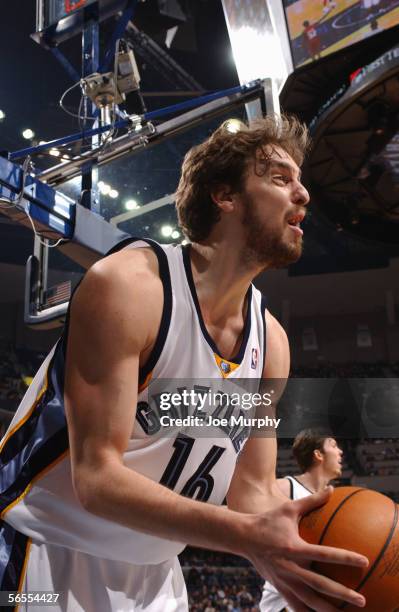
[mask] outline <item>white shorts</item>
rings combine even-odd
[[[49,612],[119,612],[188,612],[187,594],[183,574],[177,557],[157,565],[148,565],[142,566],[97,558],[90,555],[62,547],[32,542],[28,548],[25,576],[21,588],[21,592],[44,591],[61,592],[57,605],[49,607]],[[43,612],[44,606],[29,604],[20,604],[18,611]]]

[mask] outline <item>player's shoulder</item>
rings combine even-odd
[[[138,248],[124,248],[103,258],[94,264],[89,272],[94,276],[101,278],[105,277],[111,281],[113,280],[120,281],[128,277],[140,277],[141,280],[146,281],[154,280],[159,278],[159,267],[157,255],[151,247],[142,247]]]
[[[98,261],[88,270],[78,288],[72,302],[72,312],[78,312],[83,316],[97,316],[101,313],[107,312],[107,316],[130,316],[141,310],[146,311],[150,316],[153,311],[155,317],[162,307],[163,299],[163,286],[160,278],[158,260],[156,255],[150,247],[124,249],[108,256]]]
[[[110,341],[122,344],[127,341],[141,349],[152,343],[160,324],[164,303],[163,285],[159,275],[158,262],[157,258],[150,248],[142,247],[135,249],[127,249],[112,254],[95,263],[86,274],[73,296],[70,308],[70,329],[77,327],[81,334],[90,333],[101,334],[108,337]]]
[[[97,262],[88,270],[83,281],[82,286],[89,290],[107,292],[107,290],[114,292],[118,295],[120,291],[125,294],[144,294],[148,291],[156,291],[157,287],[160,291],[162,288],[159,272],[159,266],[157,257],[154,251],[149,247],[123,249],[105,257]]]

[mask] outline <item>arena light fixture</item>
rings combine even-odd
[[[165,225],[161,227],[161,235],[166,238],[171,237],[174,230],[170,225]]]
[[[0,121],[3,121],[5,119],[6,115],[4,111],[0,109]]]
[[[129,199],[128,201],[127,199],[124,205],[126,210],[134,210],[139,208],[139,206],[136,200],[134,199]]]
[[[112,199],[116,199],[119,195],[119,192],[115,189],[110,189],[108,196],[112,198]]]
[[[177,239],[180,237],[180,232],[179,232],[176,230],[174,230],[171,235],[172,239],[176,240]]]
[[[98,183],[98,187],[101,194],[106,195],[108,195],[109,194],[111,190],[111,186],[108,184],[102,181],[99,181]]]
[[[55,148],[53,148],[49,150],[49,153],[51,156],[58,157],[60,156],[60,151],[57,149]]]
[[[183,239],[181,242],[181,246],[182,245],[184,246],[188,244],[188,240],[187,239]]]
[[[22,131],[22,135],[24,139],[31,140],[35,135],[34,131],[32,129],[28,128]]]
[[[242,122],[238,119],[234,118],[227,120],[225,124],[225,128],[231,133],[236,133],[240,130],[242,126]]]

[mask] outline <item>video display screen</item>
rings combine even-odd
[[[97,0],[42,0],[44,21],[42,25],[44,27],[48,27],[48,26],[56,23],[63,18],[66,17],[76,10],[85,8],[87,6],[94,3]]]
[[[291,44],[294,66],[297,67],[313,61],[393,27],[399,23],[399,0],[283,0]]]

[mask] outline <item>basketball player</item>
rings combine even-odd
[[[302,431],[296,436],[293,446],[293,452],[302,473],[298,476],[289,476],[277,480],[277,484],[282,493],[289,499],[294,500],[305,498],[317,492],[325,490],[330,481],[340,477],[342,472],[342,452],[335,439],[327,435],[322,435],[316,431],[308,429]],[[287,607],[287,603],[277,590],[270,582],[266,581],[260,605],[260,612],[290,612],[291,609]]]
[[[187,544],[242,555],[251,561],[263,577],[273,582],[295,610],[333,611],[323,596],[333,596],[361,607],[366,603],[361,595],[300,565],[306,559],[366,567],[367,559],[353,552],[307,544],[298,535],[299,516],[327,501],[329,490],[302,500],[287,501],[275,484],[276,436],[238,436],[234,427],[222,435],[205,437],[184,428],[171,437],[160,426],[162,413],[148,386],[150,380],[168,379],[179,388],[190,378],[221,381],[242,379],[286,379],[290,367],[286,333],[265,307],[265,301],[250,281],[266,268],[284,266],[298,259],[302,249],[302,228],[309,196],[299,177],[306,144],[306,129],[295,120],[268,118],[232,133],[223,125],[186,155],[176,196],[180,224],[191,243],[188,247],[161,246],[149,240],[127,240],[88,271],[72,299],[64,333],[40,369],[19,408],[1,445],[2,553],[0,559],[1,590],[62,592],[56,612],[187,611],[187,594],[177,556]],[[23,604],[20,609],[41,610],[40,605]],[[227,494],[229,507],[220,507]]]
[[[333,0],[323,0],[323,15],[324,15],[328,14],[331,10],[333,10],[337,7],[337,3]]]
[[[304,46],[307,52],[308,56],[314,61],[321,58],[321,40],[317,30],[316,26],[312,24],[306,19],[303,23],[303,36]]]

